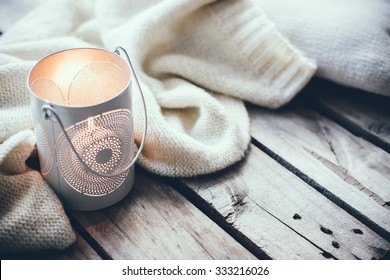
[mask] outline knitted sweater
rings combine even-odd
[[[55,0],[43,4],[12,27],[0,39],[0,142],[0,164],[2,171],[0,188],[11,188],[12,184],[5,179],[11,174],[23,175],[29,173],[24,164],[26,156],[18,157],[21,143],[31,151],[34,144],[34,137],[29,131],[33,129],[29,107],[29,99],[25,89],[27,74],[36,61],[49,54],[63,49],[82,47],[99,47],[112,51],[118,44],[127,50],[135,65],[144,90],[148,113],[148,133],[145,146],[138,163],[147,170],[163,176],[193,176],[218,171],[242,159],[250,141],[249,120],[243,101],[271,108],[276,108],[288,102],[302,88],[315,72],[315,64],[289,43],[275,28],[258,5],[248,0],[214,1],[210,0],[124,1]],[[139,95],[134,94],[134,112],[135,140],[138,144],[142,135],[143,117]],[[16,205],[0,200],[1,217],[0,224],[16,223],[2,214],[21,215],[15,211]],[[61,247],[72,242],[75,238],[70,234],[55,245],[48,243],[33,248]],[[15,180],[26,188],[44,184],[42,177],[35,175],[38,181]],[[23,204],[24,208],[30,215],[40,213],[41,209],[32,204]],[[0,230],[0,244],[10,239],[11,230]],[[62,211],[56,213],[61,221],[68,221]],[[61,225],[69,232],[70,224],[66,222]],[[18,250],[30,249],[21,242]],[[4,145],[13,137],[19,140]],[[48,221],[41,219],[40,223],[47,225]],[[56,198],[51,196],[52,203],[57,203]],[[12,237],[18,240],[19,232]],[[0,245],[0,250],[10,249]],[[28,227],[28,222],[20,227]]]

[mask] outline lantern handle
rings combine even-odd
[[[128,166],[129,169],[136,161],[140,155],[143,149],[145,143],[147,131],[147,112],[145,98],[137,75],[130,58],[128,54],[124,48],[120,46],[117,46],[114,51],[114,53],[120,56],[120,49],[124,53],[128,61],[130,67],[135,79],[139,90],[143,105],[144,117],[144,129],[143,131],[141,143],[139,148],[134,158],[130,164]]]
[[[119,172],[121,173],[109,174],[103,174],[95,171],[86,163],[84,161],[78,153],[75,148],[61,120],[54,108],[51,106],[46,104],[42,106],[42,110],[44,113],[45,119],[50,119],[57,122],[61,128],[73,152],[78,159],[89,172],[94,174],[98,176],[107,177],[114,177],[119,175],[123,173],[124,171]],[[114,52],[120,56],[119,49],[121,49],[125,54],[128,60],[130,66],[132,70],[140,92],[143,104],[144,110],[144,118],[145,120],[144,125],[144,129],[140,146],[136,154],[133,159],[124,169],[125,171],[131,168],[139,157],[141,153],[144,146],[146,137],[147,129],[147,116],[146,105],[144,95],[137,76],[130,59],[126,51],[121,47],[117,47]]]

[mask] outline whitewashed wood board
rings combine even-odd
[[[322,259],[326,257],[342,259],[362,259],[381,258],[390,248],[390,244],[384,239],[316,191],[267,155],[252,145],[246,159],[239,164],[215,175],[183,180],[183,182],[196,192],[221,214],[225,216],[226,220],[260,247],[269,255],[276,259]]]
[[[360,91],[355,89],[342,87],[321,81],[321,82],[313,84],[308,93],[312,104],[319,108],[322,112],[335,118],[340,122],[347,126],[356,133],[375,141],[379,139],[381,146],[386,146],[389,153],[390,141],[390,98],[378,95]]]
[[[136,179],[136,184],[130,195],[119,203],[103,210],[91,212],[71,212],[77,220],[113,259],[256,259],[253,255],[187,200],[172,188],[163,183],[150,179],[148,174],[138,171]]]
[[[390,212],[388,208],[388,202],[390,195],[390,156],[386,152],[361,138],[355,136],[318,113],[296,103],[295,105],[278,111],[272,111],[250,106],[249,110],[251,121],[251,133],[255,139],[335,195],[386,231],[390,233]]]

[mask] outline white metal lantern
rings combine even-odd
[[[141,152],[145,142],[147,117],[144,97],[136,74],[129,57],[123,48],[119,47],[113,53],[99,49],[85,48],[64,50],[45,57],[34,66],[28,76],[28,89],[30,93],[41,171],[43,176],[68,208],[76,210],[96,210],[112,205],[128,194],[133,187],[135,178],[134,164]],[[145,118],[145,124],[142,141],[135,156],[134,149],[131,84],[132,76],[136,80],[143,102]],[[126,55],[128,63],[120,56],[121,51]]]

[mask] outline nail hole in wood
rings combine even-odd
[[[340,247],[339,243],[335,241],[332,241],[332,246],[335,248],[339,249]]]
[[[293,219],[296,220],[300,220],[301,218],[301,216],[300,215],[296,213],[295,215],[294,213]]]
[[[324,253],[321,253],[324,257],[328,259],[333,258],[331,254],[327,252],[322,252]]]
[[[355,234],[359,234],[362,235],[363,234],[362,230],[358,229],[353,229],[353,231]]]
[[[332,234],[333,233],[332,230],[329,229],[322,226],[320,226],[321,231],[326,234]]]

